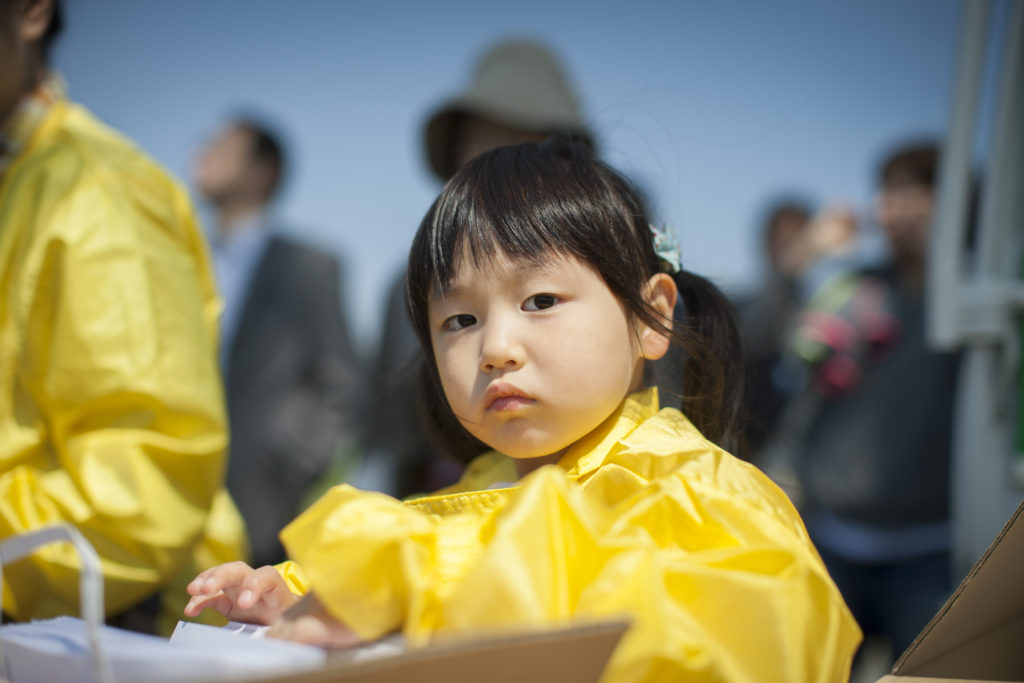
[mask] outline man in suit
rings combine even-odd
[[[284,172],[284,150],[269,127],[252,119],[239,118],[229,122],[200,153],[193,173],[197,191],[212,207],[214,226],[213,250],[217,279],[226,306],[221,320],[222,346],[220,356],[227,394],[231,439],[227,484],[249,528],[254,565],[273,564],[285,558],[276,533],[298,513],[303,494],[326,472],[346,434],[350,399],[355,396],[355,366],[352,349],[339,302],[339,267],[335,257],[285,237],[274,226],[269,209]]]

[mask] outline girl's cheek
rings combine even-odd
[[[445,363],[445,357],[437,358],[438,362],[439,375],[441,382],[441,387],[445,397],[451,405],[458,404],[464,397],[466,393],[465,388],[466,380],[456,373],[451,372],[451,365]]]

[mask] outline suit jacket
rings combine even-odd
[[[229,373],[226,382],[231,437],[227,484],[248,526],[255,566],[275,563],[285,556],[276,534],[299,513],[298,507],[306,491],[329,467],[347,431],[351,397],[357,395],[352,347],[343,319],[339,299],[339,268],[335,257],[279,236],[272,236],[254,272],[230,351]]]

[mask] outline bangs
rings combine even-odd
[[[606,273],[610,254],[625,255],[635,242],[630,237],[630,226],[622,224],[618,230],[608,228],[611,223],[622,223],[622,213],[609,210],[608,203],[593,202],[593,183],[604,184],[603,180],[573,166],[573,159],[555,158],[539,159],[536,153],[521,147],[510,147],[493,151],[471,162],[473,173],[461,173],[451,180],[421,225],[424,251],[417,265],[429,279],[429,295],[444,295],[457,274],[456,268],[467,255],[475,266],[484,266],[498,254],[533,266],[554,257],[574,257],[596,268],[598,272]]]
[[[502,256],[523,264],[537,265],[556,255],[583,257],[573,249],[574,226],[563,221],[544,221],[535,209],[536,203],[528,203],[523,196],[506,196],[496,203],[493,197],[470,203],[454,202],[439,206],[437,214],[429,232],[429,256],[424,264],[430,274],[431,295],[444,295],[457,275],[457,267],[467,257],[476,267],[487,267],[495,257]],[[499,206],[506,210],[495,210]]]

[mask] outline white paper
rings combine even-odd
[[[108,626],[101,628],[100,637],[117,683],[211,680],[249,680],[255,675],[269,676],[323,667],[326,656],[324,649],[290,642],[253,637],[261,628],[242,625],[224,629],[188,623],[173,640],[128,631]],[[73,617],[59,617],[55,619],[0,626],[0,641],[3,645],[7,669],[4,673],[12,683],[50,683],[94,681],[84,623]]]
[[[266,626],[232,621],[223,627],[217,627],[180,620],[170,638],[171,642],[179,644],[183,643],[208,642],[210,638],[218,638],[222,635],[226,634],[254,639],[264,638],[270,627]]]

